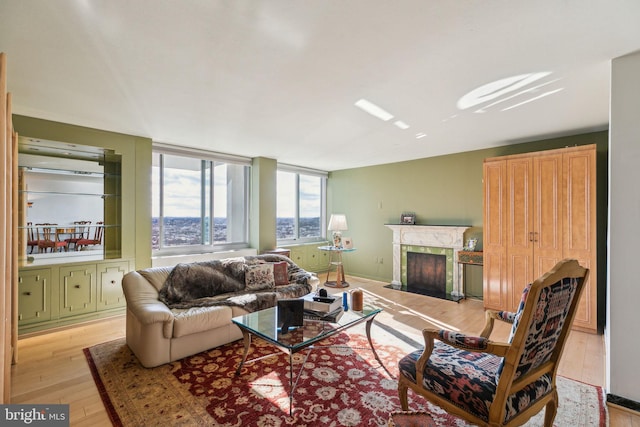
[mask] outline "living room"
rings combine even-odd
[[[637,290],[632,286],[633,262],[627,258],[632,250],[637,217],[632,201],[638,190],[633,187],[635,173],[632,161],[638,157],[633,138],[624,137],[635,133],[634,123],[626,123],[628,111],[637,112],[637,105],[625,97],[623,106],[617,107],[616,98],[611,101],[611,118],[595,125],[578,126],[558,132],[539,132],[522,139],[516,137],[497,140],[488,145],[457,152],[438,154],[422,154],[416,147],[416,155],[408,159],[360,166],[328,168],[327,213],[344,212],[349,220],[349,234],[358,250],[343,257],[348,275],[389,282],[392,276],[392,255],[391,232],[383,225],[396,222],[403,212],[415,212],[419,223],[435,225],[470,225],[481,237],[483,219],[482,162],[486,157],[530,152],[576,145],[596,144],[598,152],[598,270],[599,320],[607,341],[609,392],[639,401],[632,373],[617,371],[632,360],[626,347],[629,343],[624,333],[638,323],[632,314]],[[151,209],[146,201],[150,199],[150,182],[148,170],[155,140],[166,142],[173,138],[133,132],[124,132],[121,127],[97,124],[97,118],[92,121],[64,120],[62,114],[36,112],[43,107],[24,105],[25,86],[15,84],[18,71],[12,71],[12,57],[19,55],[15,50],[6,48],[3,41],[0,50],[8,53],[8,88],[13,94],[14,109],[13,124],[20,135],[72,143],[114,147],[123,152],[123,196],[128,202],[123,211],[123,253],[135,261],[135,268],[144,268],[152,265],[152,252],[149,246]],[[608,56],[603,62],[610,61],[612,94],[633,94],[636,79],[626,67],[637,62],[637,54],[618,60]],[[327,145],[328,161],[362,162],[348,145],[336,148]],[[278,245],[273,233],[259,228],[252,238],[252,245],[258,252]],[[482,288],[482,269],[470,268],[467,287],[478,295]],[[252,213],[264,223],[274,223],[272,207]],[[263,171],[273,176],[277,167],[277,163],[263,162]],[[273,182],[255,183],[259,191],[272,192]],[[371,151],[387,151],[390,159],[395,149],[392,145]],[[385,138],[394,139],[389,129],[384,128]],[[272,159],[266,149],[263,154],[254,157]],[[360,148],[361,158],[370,156]],[[288,151],[298,151],[290,143]],[[373,121],[375,127],[386,123]],[[394,103],[385,103],[391,111]]]

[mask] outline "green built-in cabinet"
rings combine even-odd
[[[18,317],[20,325],[28,325],[33,323],[44,322],[51,319],[51,306],[50,302],[51,296],[51,269],[36,269],[20,271],[18,284],[19,288],[18,297]]]
[[[32,268],[27,267],[20,269],[18,284],[18,322],[20,334],[42,330],[78,322],[123,314],[125,309],[125,301],[121,284],[123,276],[132,269],[134,264],[132,260],[113,260],[109,261],[87,262]]]
[[[327,242],[319,242],[314,244],[302,245],[298,245],[287,247],[291,252],[290,255],[291,260],[304,269],[311,272],[318,272],[327,271],[329,262],[329,253],[318,249],[319,246],[327,245]]]
[[[125,304],[121,282],[124,275],[131,270],[151,267],[151,193],[152,139],[65,124],[13,114],[13,124],[18,134],[28,136],[32,139],[23,143],[19,155],[29,154],[61,159],[73,154],[73,160],[98,160],[103,167],[104,185],[98,197],[104,197],[104,223],[103,253],[88,259],[82,251],[70,251],[54,254],[27,254],[26,239],[19,252],[24,255],[19,268],[18,301],[18,323],[20,335],[125,313]],[[25,226],[29,200],[23,200],[19,213]],[[66,201],[71,195],[61,193],[61,210],[72,209]],[[84,193],[73,188],[60,190],[77,197]],[[47,167],[55,169],[54,164],[66,171],[75,170],[51,161]],[[88,204],[97,196],[91,191]],[[21,188],[23,195],[28,194],[29,188]],[[27,145],[38,150],[29,151]]]

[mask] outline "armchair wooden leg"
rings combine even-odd
[[[408,409],[408,399],[407,395],[408,387],[401,379],[398,384],[398,388],[399,398],[401,405],[402,410],[407,411]]]
[[[544,426],[547,427],[553,427],[553,422],[555,418],[557,412],[558,402],[558,395],[556,390],[554,390],[553,395],[553,399],[548,402],[545,409],[545,413]]]

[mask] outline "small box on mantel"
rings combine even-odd
[[[314,301],[314,299],[318,295],[314,293],[310,293],[302,297],[304,301],[304,309],[310,311],[325,313],[329,313],[336,310],[342,306],[342,302],[341,298],[337,297],[327,297],[333,299],[332,302],[328,302]]]

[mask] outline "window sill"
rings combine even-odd
[[[179,263],[185,263],[206,261],[242,256],[250,256],[257,255],[257,250],[252,248],[245,248],[247,249],[232,250],[228,250],[217,252],[213,252],[197,254],[168,255],[152,257],[152,267],[163,267],[174,266]]]

